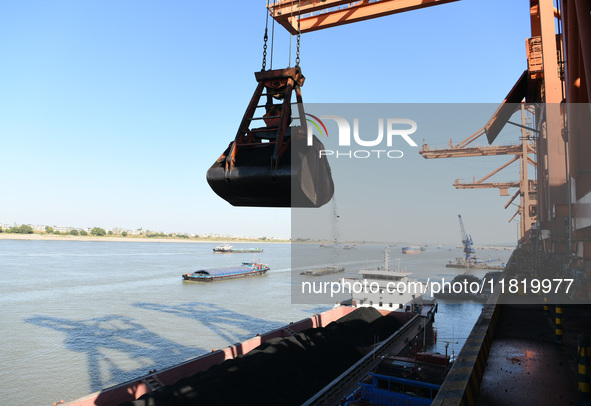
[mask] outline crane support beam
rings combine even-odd
[[[512,222],[513,218],[514,219],[519,213],[520,215],[519,210],[510,218],[512,219],[509,219],[508,223]]]
[[[426,159],[439,158],[473,157],[480,156],[513,155],[511,154],[520,155],[522,152],[522,145],[496,146],[460,148],[456,149],[452,148],[435,149],[431,150],[428,145],[424,144],[422,150],[418,153]]]
[[[484,128],[486,133],[489,144],[492,144],[500,132],[513,114],[519,109],[520,105],[519,103],[526,97],[528,90],[528,71],[524,71],[516,83]]]
[[[362,1],[352,2],[349,0],[331,0],[327,1],[317,0],[279,0],[269,4],[268,8],[271,14],[271,17],[277,20],[283,18],[293,16],[295,17],[316,12],[327,12],[329,8],[334,8],[347,5],[347,9],[358,3],[362,3]]]
[[[527,162],[535,168],[537,167],[537,163],[532,159],[528,156],[527,158]]]
[[[510,187],[511,188],[519,187],[519,182],[507,182],[485,183],[461,183],[457,181],[452,185],[457,189],[475,189],[494,188],[498,188],[501,196],[507,196],[509,195],[508,191]]]
[[[518,190],[506,204],[505,207],[505,209],[507,209],[517,197],[521,194],[521,190]]]
[[[486,129],[482,128],[464,140],[454,147],[452,148],[463,148],[465,147],[480,137],[484,134],[485,134],[485,130]],[[451,141],[450,139],[450,143],[451,145]]]
[[[503,165],[490,173],[486,176],[479,180],[477,183],[481,183],[485,180],[489,178],[497,173],[511,164],[515,162],[519,159],[519,156],[516,156],[508,162]]]
[[[270,4],[268,8],[272,17],[293,35],[298,34],[298,18],[301,33],[309,32],[389,15],[452,2],[460,0],[379,0],[375,1],[363,0],[355,2],[339,0],[283,0]]]
[[[519,182],[505,182],[483,183],[467,183],[459,182],[459,180],[455,180],[457,181],[452,185],[457,189],[475,189],[496,188],[505,190],[511,188],[517,188],[521,185]]]

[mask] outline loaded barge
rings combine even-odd
[[[330,266],[330,267],[321,268],[319,269],[307,270],[300,273],[300,275],[309,276],[320,276],[338,273],[341,273],[345,271],[345,268],[343,267]]]
[[[213,248],[213,252],[216,253],[223,253],[221,254],[230,253],[259,253],[263,252],[263,249],[259,248],[234,249],[231,245],[227,244],[223,244]]]
[[[501,270],[504,270],[505,268],[504,264],[500,265],[493,265],[490,263],[494,261],[482,261],[478,260],[474,257],[467,259],[459,257],[453,261],[449,261],[446,265],[447,268],[473,269]]]
[[[421,247],[415,246],[405,246],[407,247],[402,247],[402,254],[419,254],[422,252]]]
[[[437,306],[425,305],[420,314],[412,312],[382,311],[371,308],[356,309],[348,306],[341,306],[263,334],[160,371],[151,371],[143,377],[92,394],[69,403],[73,406],[91,406],[169,404],[208,404],[225,405],[246,404],[269,405],[299,405],[319,393],[330,394],[331,382],[344,371],[379,358],[380,353],[393,344],[406,347],[410,339],[415,337],[427,323],[422,320],[432,321]],[[382,344],[375,348],[375,339],[382,340]]]
[[[243,262],[241,266],[236,267],[232,267],[198,270],[191,273],[186,273],[182,275],[183,281],[196,282],[210,282],[214,281],[232,279],[255,276],[259,276],[263,275],[270,270],[269,266],[265,264],[253,262]]]

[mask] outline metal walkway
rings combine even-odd
[[[489,406],[514,405],[526,406],[531,405],[577,405],[579,398],[576,369],[576,336],[583,329],[574,327],[580,325],[581,320],[588,320],[591,310],[590,306],[566,308],[564,322],[564,337],[562,343],[557,343],[552,313],[546,316],[542,305],[508,304],[496,304],[496,300],[487,304],[483,311],[433,403],[438,406],[481,405]]]
[[[544,316],[542,305],[510,305],[504,304],[501,310],[501,316],[497,327],[476,401],[476,405],[500,405],[515,404],[523,406],[530,405],[577,405],[577,377],[569,362],[562,346],[556,344],[554,329],[549,320]]]

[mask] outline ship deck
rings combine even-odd
[[[501,313],[492,344],[476,402],[480,405],[505,405],[509,403],[524,405],[560,405],[577,404],[577,377],[565,351],[567,349],[555,343],[555,333],[550,321],[543,313],[542,305],[511,305],[503,304],[501,309]],[[498,387],[505,388],[499,391]]]
[[[529,405],[562,405],[589,404],[589,393],[578,392],[578,386],[590,377],[576,373],[584,365],[578,365],[578,341],[582,334],[591,335],[591,305],[562,305],[562,335],[556,335],[556,306],[552,306],[545,312],[543,303],[517,304],[501,303],[502,296],[495,294],[489,300],[433,403],[438,406],[481,405],[492,406],[512,404]]]

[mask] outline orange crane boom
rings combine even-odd
[[[454,2],[460,0],[376,0],[372,1],[364,0],[355,2],[340,0],[280,0],[268,5],[269,12],[273,18],[293,35],[298,34],[298,18],[299,20],[299,31],[303,33],[385,16],[446,3]]]

